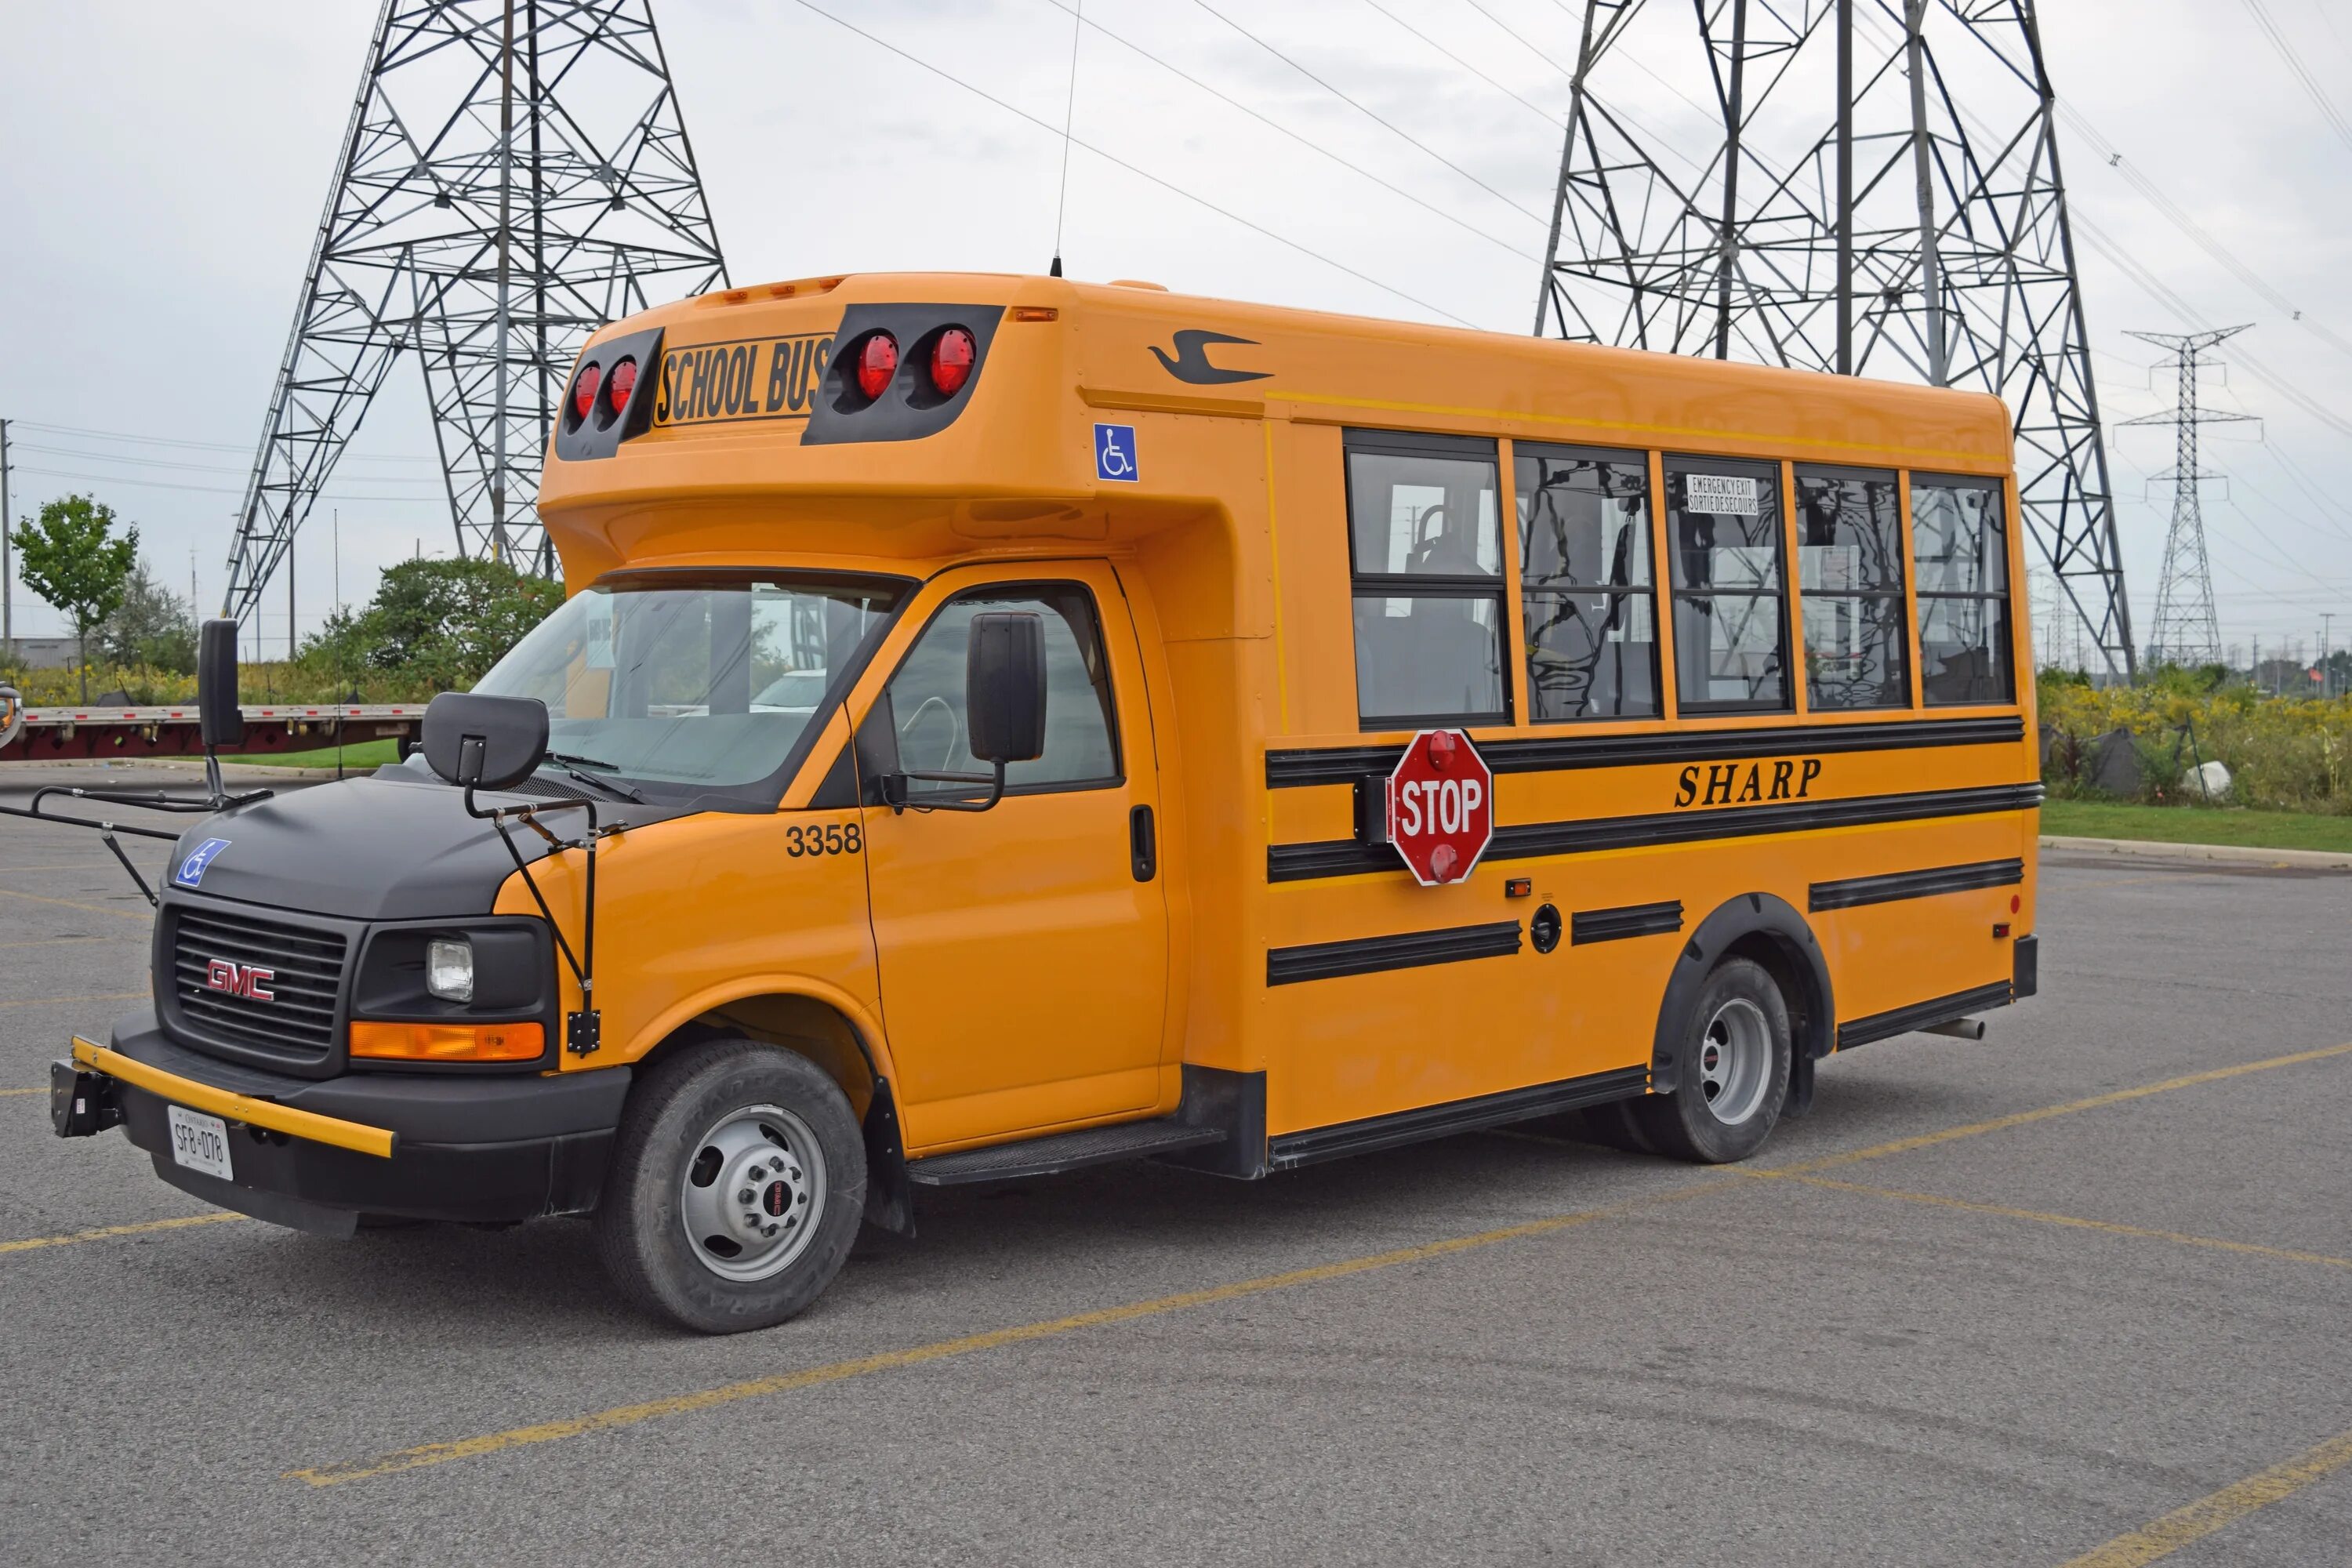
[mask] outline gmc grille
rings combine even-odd
[[[347,939],[337,931],[181,905],[176,911],[171,982],[173,1000],[191,1032],[216,1042],[289,1062],[321,1063],[334,1051],[337,1012],[347,956]],[[207,983],[216,963],[271,972],[264,984],[269,1001],[213,988]]]

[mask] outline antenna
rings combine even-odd
[[[1077,0],[1074,12],[1072,46],[1066,101],[1065,133],[1057,195],[1056,224],[1052,261],[1049,268],[1049,276],[1058,278],[1064,275],[1061,250],[1066,200],[1067,175],[1074,114],[1076,73],[1080,37],[1083,26],[1083,0]]]

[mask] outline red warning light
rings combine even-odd
[[[585,419],[593,409],[602,376],[601,366],[592,362],[583,367],[575,380],[572,399],[576,419]]]
[[[864,396],[869,400],[879,397],[894,378],[898,363],[898,352],[896,339],[886,331],[869,334],[860,348],[856,366],[857,384]]]

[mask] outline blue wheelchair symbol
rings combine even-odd
[[[1097,424],[1094,427],[1098,479],[1105,481],[1136,482],[1139,477],[1134,427],[1121,425]]]
[[[180,867],[173,879],[176,885],[191,888],[199,887],[203,877],[209,865],[230,844],[226,839],[212,838],[205,841],[191,852]]]

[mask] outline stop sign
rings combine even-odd
[[[1492,774],[1465,733],[1459,731],[1423,731],[1414,738],[1387,780],[1386,816],[1389,838],[1420,884],[1425,887],[1457,882],[1468,875],[1493,837]]]

